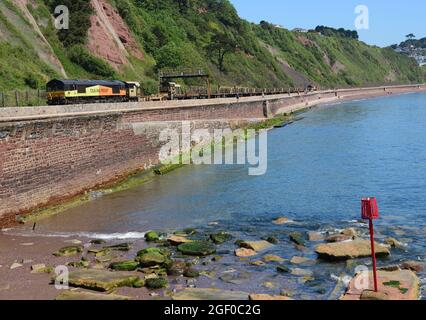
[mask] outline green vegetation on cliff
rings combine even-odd
[[[91,52],[87,44],[87,33],[91,24],[91,15],[96,14],[89,1],[75,0],[34,0],[27,5],[26,10],[9,0],[0,2],[0,90],[42,86],[47,79],[54,77],[85,78],[119,78],[142,81],[146,94],[156,91],[157,74],[159,70],[203,69],[211,74],[213,83],[228,86],[275,87],[303,86],[311,82],[323,87],[421,82],[425,79],[425,72],[416,65],[415,61],[388,48],[384,49],[368,45],[357,40],[357,33],[348,30],[327,28],[307,33],[292,32],[265,22],[253,24],[241,19],[229,0],[96,0],[100,3],[107,2],[115,8],[127,25],[144,57],[138,56],[129,51],[125,64],[119,68]],[[57,4],[67,4],[71,13],[70,29],[59,31],[54,28],[52,12]],[[36,28],[28,16],[28,11],[36,24]]]
[[[392,50],[369,46],[355,39],[336,36],[324,36],[317,33],[297,33],[282,29],[276,28],[269,24],[264,23],[256,27],[256,35],[274,51],[277,58],[293,67],[296,71],[315,82],[323,86],[337,86],[411,82],[421,81],[421,73],[415,60],[396,53]]]
[[[425,65],[421,67],[421,69],[423,81],[426,81],[426,65]]]
[[[57,32],[59,40],[63,43],[65,47],[70,47],[74,45],[85,44],[87,38],[87,34],[91,25],[90,17],[94,12],[93,8],[90,1],[84,0],[46,0],[45,2],[50,10],[50,12],[55,12],[55,8],[59,6],[66,6],[69,10],[69,29],[62,29]]]
[[[146,52],[154,58],[155,64],[150,72],[150,76],[155,76],[158,69],[203,69],[209,71],[216,83],[224,85],[269,86],[291,85],[291,81],[272,56],[259,42],[252,29],[251,24],[239,18],[235,9],[228,1],[199,0],[185,1],[159,0],[114,0],[113,2],[131,29],[141,42]],[[220,58],[222,48],[225,52],[223,60]]]
[[[9,1],[0,2],[0,89],[7,90],[24,87],[30,87],[34,88],[42,85],[47,77],[52,77],[56,75],[55,71],[39,58],[35,49],[27,37],[20,31],[29,29],[29,26],[25,23],[18,9]],[[17,25],[18,20],[23,25]],[[15,23],[10,22],[11,19]]]
[[[409,37],[409,39],[401,43],[400,44],[399,46],[404,48],[413,46],[414,48],[421,49],[425,49],[426,51],[426,37],[420,39],[416,39]],[[397,45],[394,45],[394,47],[397,47]]]

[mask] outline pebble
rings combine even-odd
[[[400,271],[401,269],[399,265],[388,265],[390,266],[386,266],[378,268],[378,270],[392,272],[396,271]]]
[[[404,248],[404,244],[403,244],[399,241],[394,238],[390,237],[386,239],[385,239],[384,243],[391,246],[392,247],[402,249],[400,248]]]
[[[314,277],[310,276],[305,276],[301,278],[297,281],[301,284],[306,284],[308,282],[314,281],[315,279]]]
[[[82,241],[75,239],[71,240],[67,240],[63,242],[73,244],[79,245],[77,244],[82,244]]]
[[[283,265],[278,265],[280,266],[276,266],[278,267],[276,268],[278,272],[283,273],[290,273],[291,271],[288,267]]]
[[[276,288],[276,284],[275,284],[272,282],[265,282],[261,285],[264,287],[270,289],[274,289]]]
[[[290,240],[296,244],[296,245],[300,246],[304,246],[306,241],[303,234],[299,232],[293,232],[288,236],[290,236]]]
[[[243,248],[254,250],[254,251],[259,252],[266,250],[274,246],[270,243],[264,240],[260,240],[262,241],[244,241],[240,243],[240,246]]]
[[[10,268],[11,270],[22,267],[23,265],[19,263],[16,263],[16,262],[12,264]]]
[[[311,261],[310,259],[302,257],[295,256],[289,261],[293,264],[303,264]]]
[[[285,217],[281,217],[273,221],[273,224],[280,225],[282,225],[290,222],[291,221],[287,218]]]
[[[257,252],[251,249],[241,248],[235,250],[235,255],[238,257],[250,257],[254,256],[258,254]]]
[[[31,269],[33,273],[37,273],[45,270],[46,269],[46,265],[44,264],[36,264],[31,266]]]
[[[8,284],[1,284],[0,287],[0,291],[10,290],[8,289],[10,289],[10,285]]]
[[[308,235],[309,241],[316,242],[316,241],[320,241],[324,240],[324,235],[319,232],[315,232],[311,231],[312,232],[308,232]]]
[[[380,300],[378,301],[385,300],[389,300],[388,294],[381,292],[376,292],[368,290],[365,290],[361,295],[360,299],[363,300]]]
[[[424,270],[425,266],[425,263],[418,261],[406,261],[401,265],[402,269],[409,270],[416,272],[420,272]]]
[[[294,268],[296,269],[291,269],[291,274],[297,276],[310,277],[314,274],[313,273],[312,271],[298,268]]]
[[[326,238],[325,241],[331,243],[341,242],[353,240],[355,238],[352,236],[341,234],[337,234],[339,235],[332,235]]]
[[[358,236],[358,232],[353,228],[349,228],[344,230],[340,233],[343,235],[349,236],[352,237],[356,237]]]
[[[172,245],[177,246],[181,244],[193,242],[193,241],[187,238],[188,237],[180,236],[173,235],[166,239]]]
[[[280,296],[289,297],[290,299],[293,295],[292,293],[287,290],[283,289],[280,291]]]
[[[268,263],[271,262],[281,262],[281,263],[285,261],[286,260],[278,256],[274,255],[266,255],[263,257],[263,261]]]

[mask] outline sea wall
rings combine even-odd
[[[425,91],[425,86],[401,86],[396,87],[330,91],[313,93],[232,99],[150,102],[119,104],[104,104],[57,106],[22,108],[0,108],[0,228],[15,224],[17,215],[28,213],[36,209],[65,201],[94,188],[117,181],[135,171],[147,169],[159,164],[159,151],[164,143],[160,142],[159,135],[164,126],[175,125],[177,121],[190,121],[193,128],[205,128],[209,129],[231,127],[236,128],[251,122],[269,118],[279,113],[290,113],[322,103],[327,103],[348,99],[395,94],[399,93]]]

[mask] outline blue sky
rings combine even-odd
[[[366,5],[369,10],[369,30],[359,30],[360,39],[370,44],[385,46],[403,41],[408,33],[413,33],[419,38],[426,37],[426,0],[307,0],[230,0],[236,7],[240,16],[249,21],[258,23],[263,20],[282,25],[290,30],[296,27],[313,28],[318,25],[325,25],[335,27],[343,27],[347,29],[355,29],[355,7],[359,5]]]

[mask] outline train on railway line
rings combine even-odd
[[[102,80],[66,80],[54,79],[47,83],[46,88],[46,96],[48,105],[82,104],[87,103],[129,102],[146,101],[183,100],[194,99],[225,98],[269,95],[278,94],[287,94],[305,92],[311,92],[316,90],[316,86],[310,85],[303,88],[277,88],[271,89],[261,88],[217,87],[214,91],[209,87],[191,87],[183,90],[182,86],[174,82],[162,82],[156,95],[144,96],[139,82],[114,80],[110,81]]]
[[[47,83],[46,88],[46,93],[47,103],[50,105],[62,105],[67,104],[90,103],[115,102],[123,102],[138,101],[141,95],[141,90],[139,82],[127,82],[115,80],[114,81],[98,80],[64,80],[54,79]]]

